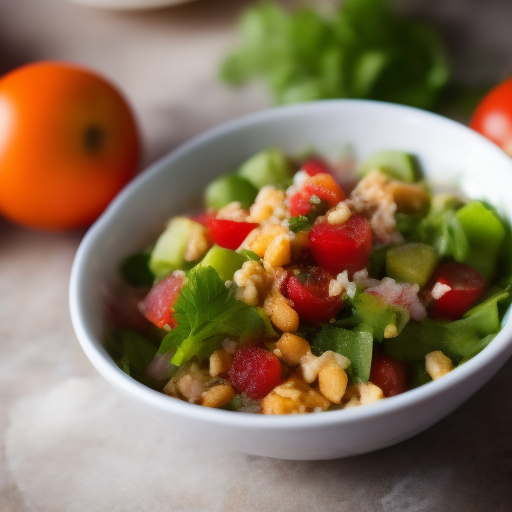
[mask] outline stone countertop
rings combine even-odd
[[[512,510],[512,361],[457,411],[415,438],[381,451],[348,459],[314,462],[281,461],[231,453],[162,431],[102,380],[83,354],[72,328],[68,308],[68,282],[72,261],[83,233],[49,234],[25,230],[0,220],[0,512],[123,511],[289,511],[306,510],[368,512],[479,511],[507,512]],[[90,9],[59,0],[0,0],[0,73],[25,62],[42,59],[65,59],[93,67],[120,85],[134,106],[145,141],[144,167],[188,138],[222,121],[269,106],[269,99],[258,86],[232,92],[218,83],[215,74],[218,61],[236,38],[232,25],[244,2],[202,0],[180,7],[155,11],[121,12]],[[465,81],[499,80],[512,70],[512,4],[506,1],[448,0],[437,6],[415,0],[406,7],[441,24],[453,51],[460,55],[456,72]]]

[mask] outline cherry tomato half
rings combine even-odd
[[[447,262],[439,265],[434,272],[427,287],[431,291],[437,285],[444,285],[450,288],[438,298],[433,300],[430,316],[434,318],[442,318],[452,320],[460,319],[466,311],[468,311],[483,294],[486,288],[485,280],[482,277],[475,269],[465,264],[457,262]]]
[[[483,135],[495,143],[512,156],[512,76],[510,78],[501,83],[491,90],[481,101],[475,110],[470,122],[470,127]]]
[[[310,250],[316,262],[321,266],[333,274],[346,270],[350,273],[363,269],[367,266],[372,247],[372,235],[370,223],[366,218],[360,215],[352,215],[345,223],[338,225],[331,225],[325,220],[315,223],[309,234]]]
[[[339,296],[329,296],[329,284],[332,278],[331,274],[324,270],[318,267],[311,267],[301,272],[297,277],[293,274],[289,275],[283,284],[283,294],[293,302],[293,308],[298,314],[301,320],[312,325],[327,322],[336,316],[339,311],[343,308],[344,304]]]
[[[250,232],[259,226],[255,223],[234,221],[225,219],[217,219],[211,216],[209,216],[205,221],[214,242],[221,247],[232,250],[236,250],[242,243]]]
[[[408,390],[409,386],[409,374],[407,366],[404,362],[384,354],[374,352],[372,360],[370,375],[370,381],[381,389],[385,397],[395,396]]]
[[[323,173],[318,173],[306,179],[302,188],[289,199],[289,209],[291,216],[306,215],[314,208],[313,195],[320,202],[325,202],[329,207],[333,207],[345,199],[345,195],[343,191],[339,186],[331,175]]]
[[[234,358],[229,370],[229,377],[232,384],[237,391],[245,393],[251,398],[258,399],[264,398],[273,389],[281,383],[281,368],[279,360],[274,354],[261,348],[248,346],[240,348],[235,354]]]
[[[70,64],[54,62],[41,62],[21,67],[4,75],[0,80],[0,211],[14,222],[33,228],[53,230],[68,229],[87,225],[94,221],[118,192],[134,176],[139,156],[139,141],[134,117],[126,101],[114,87],[95,73]]]

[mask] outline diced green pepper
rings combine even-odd
[[[417,162],[414,156],[404,152],[396,151],[378,151],[363,162],[358,172],[363,176],[371,171],[377,169],[394,179],[410,183],[417,181],[421,178],[421,173]]]
[[[245,178],[257,188],[259,189],[266,185],[271,185],[278,186],[287,183],[292,177],[292,173],[290,164],[284,152],[280,148],[272,147],[258,153],[242,164],[238,171],[239,175]]]
[[[379,297],[372,294],[363,292],[357,295],[353,302],[355,313],[360,320],[358,331],[365,331],[371,333],[374,339],[381,342],[385,336],[387,326],[396,328],[394,335],[398,334],[403,328],[409,319],[409,314],[405,308],[394,307],[386,304]]]
[[[249,259],[243,254],[214,245],[208,252],[199,264],[200,267],[211,266],[217,271],[219,276],[223,281],[232,280],[235,272],[242,267],[243,263]]]
[[[414,284],[418,284],[421,288],[425,285],[436,267],[439,260],[436,250],[432,247],[428,245],[420,243],[412,243],[390,249],[386,255],[386,271],[388,276],[400,282],[404,282]]]
[[[316,333],[311,341],[312,352],[316,355],[320,355],[325,351],[330,350],[342,354],[350,360],[351,364],[347,371],[352,380],[356,382],[368,382],[370,372],[373,347],[373,338],[371,334],[365,331],[349,330],[328,325],[324,325],[320,331]]]
[[[240,202],[242,208],[248,209],[253,203],[256,197],[258,190],[249,180],[237,174],[228,174],[219,177],[208,185],[205,192],[205,204],[209,207],[218,210],[222,208],[228,204],[236,201]]]

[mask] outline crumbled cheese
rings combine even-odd
[[[230,203],[219,210],[216,218],[219,219],[231,220],[233,221],[242,222],[246,221],[249,215],[249,212],[241,207],[241,203],[237,201]]]
[[[389,178],[377,170],[373,170],[360,180],[347,201],[348,206],[357,213],[363,214],[369,218],[374,239],[378,243],[390,243],[402,238],[396,231],[396,224],[394,215],[396,211],[396,205],[392,193],[387,185]]]
[[[432,297],[436,300],[440,299],[441,297],[452,289],[449,285],[444,284],[437,282],[436,282],[433,288],[431,293]]]
[[[263,267],[257,262],[251,260],[244,263],[241,269],[237,270],[234,275],[234,281],[239,287],[236,294],[236,298],[251,306],[255,306],[259,303],[262,303],[268,291],[269,284],[267,278],[267,273]]]
[[[285,204],[286,194],[284,191],[280,190],[273,186],[268,185],[261,188],[253,204],[250,208],[250,215],[247,221],[256,222],[260,223],[269,220],[275,223],[281,223],[289,215]]]
[[[223,340],[222,346],[228,353],[232,354],[235,352],[237,345],[238,344],[234,341],[228,338],[227,338]]]
[[[317,357],[310,352],[301,358],[301,365],[302,375],[305,382],[310,383],[315,381],[320,371],[325,367],[331,364],[335,364],[344,370],[350,366],[350,360],[343,355],[330,351],[326,351],[321,356]]]
[[[385,277],[375,286],[370,287],[366,291],[374,293],[378,295],[388,304],[395,304],[403,307],[407,309],[412,319],[420,321],[424,319],[427,315],[425,307],[418,298],[419,286],[416,284],[398,283],[391,278]]]
[[[300,170],[293,176],[293,184],[287,189],[286,194],[287,197],[291,197],[300,190],[301,190],[304,185],[305,181],[310,177],[304,170]]]
[[[348,277],[348,273],[346,269],[342,273],[338,274],[336,279],[342,286],[346,293],[349,298],[354,298],[355,295],[357,290],[357,287],[355,283],[350,281]]]
[[[329,296],[332,297],[341,295],[343,291],[343,285],[336,279],[331,279],[330,283],[329,284]]]

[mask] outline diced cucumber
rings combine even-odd
[[[224,281],[231,280],[235,272],[242,267],[243,263],[249,259],[246,256],[235,251],[229,250],[216,245],[214,245],[208,252],[200,263],[200,267],[211,266],[217,271],[220,278]]]
[[[400,282],[415,283],[421,287],[425,285],[436,267],[439,259],[438,255],[435,249],[429,245],[418,243],[412,243],[390,249],[386,255],[386,271],[388,276]]]
[[[218,178],[209,184],[205,192],[205,202],[207,206],[218,210],[230,203],[236,201],[240,202],[242,208],[248,209],[253,203],[259,190],[247,179],[236,174],[226,174]]]
[[[416,158],[412,155],[404,152],[396,151],[378,151],[363,162],[359,170],[360,175],[364,176],[372,170],[377,169],[394,179],[410,183],[417,181],[421,178],[421,173]]]
[[[185,260],[186,249],[190,239],[196,234],[201,232],[204,228],[201,224],[185,217],[175,217],[170,221],[165,230],[159,237],[151,254],[149,262],[149,268],[158,280],[178,269],[187,270],[191,268],[193,264]]]
[[[275,147],[271,147],[256,154],[242,164],[238,171],[239,175],[250,181],[255,187],[259,189],[266,185],[282,185],[288,182],[292,177],[292,173],[290,164],[286,156],[280,148]]]

